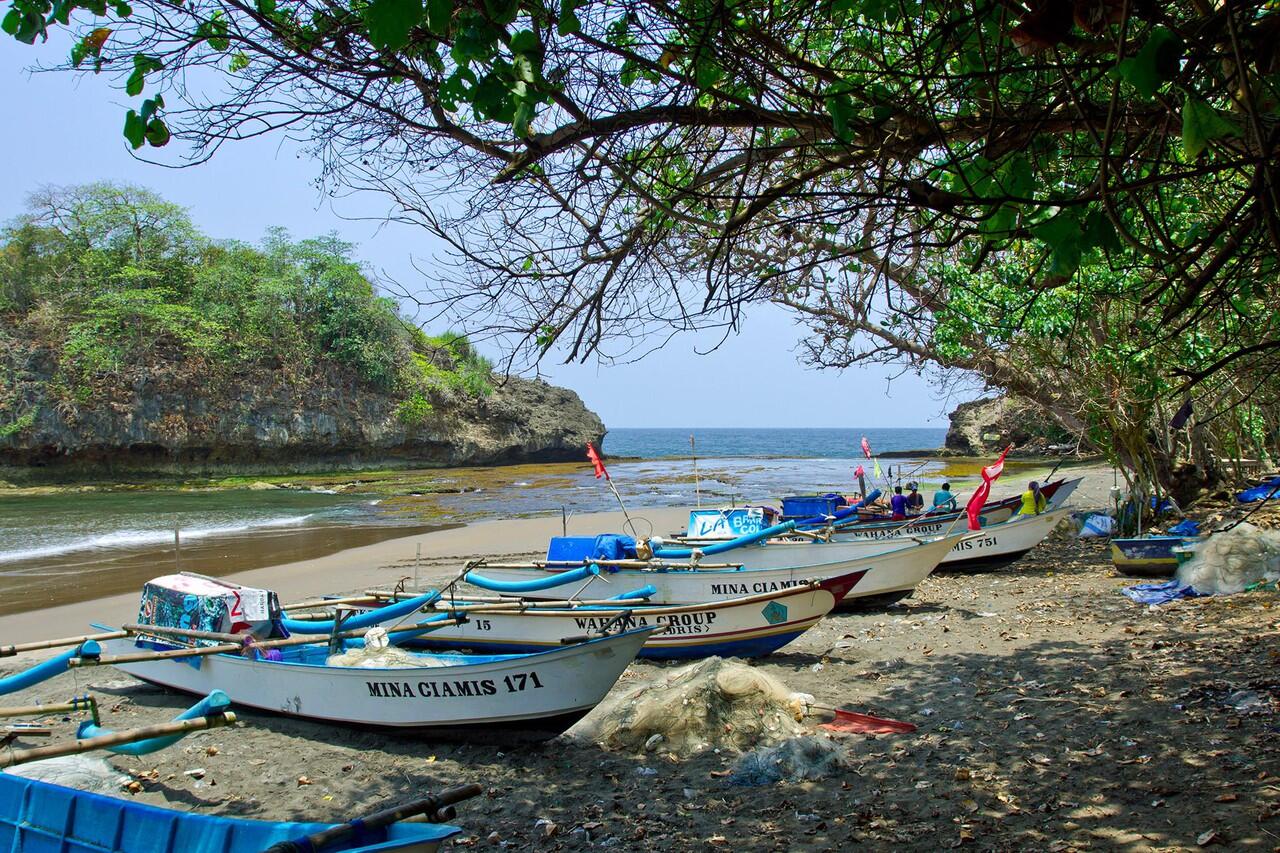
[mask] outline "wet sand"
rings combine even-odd
[[[128,550],[112,553],[99,549],[81,556],[64,554],[55,558],[25,561],[20,567],[0,566],[0,616],[21,614],[138,590],[145,581],[162,573],[186,571],[219,577],[268,566],[305,561],[384,541],[416,536],[442,527],[438,525],[410,527],[336,525],[332,526],[269,530],[231,536],[209,536],[166,548]]]

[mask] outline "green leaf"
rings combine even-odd
[[[536,34],[529,30],[524,29],[515,33],[512,37],[510,43],[510,50],[514,53],[536,53],[540,48],[540,43]]]
[[[396,50],[405,46],[412,29],[422,21],[424,12],[422,0],[372,0],[364,11],[364,20],[370,40],[377,47],[389,50]]]
[[[559,17],[557,28],[558,35],[565,36],[581,30],[581,23],[574,11],[563,11]]]
[[[1107,215],[1101,210],[1093,210],[1086,217],[1083,225],[1082,248],[1086,249],[1099,248],[1105,251],[1119,251],[1122,247],[1115,225]]]
[[[1176,74],[1184,45],[1182,41],[1176,34],[1164,27],[1155,27],[1138,54],[1117,63],[1115,73],[1146,97],[1152,97],[1159,87]]]
[[[515,21],[519,10],[519,0],[484,0],[484,5],[493,21],[502,25],[510,24]]]
[[[1054,275],[1072,275],[1079,266],[1082,254],[1082,241],[1081,224],[1076,214],[1071,211],[1063,211],[1050,219],[1035,226],[1032,233],[1052,249],[1049,272]]]
[[[1187,93],[1184,99],[1182,114],[1182,139],[1184,153],[1188,160],[1194,160],[1203,152],[1210,141],[1228,136],[1238,136],[1241,132],[1236,125],[1225,119],[1211,106]]]
[[[135,150],[141,147],[144,143],[146,135],[146,126],[139,114],[133,110],[129,110],[126,116],[123,132],[125,138]]]
[[[256,7],[260,15],[269,18],[275,14],[277,9],[277,0],[256,0]]]
[[[724,72],[721,66],[711,58],[704,59],[700,58],[695,67],[695,82],[700,89],[709,89],[723,78]]]
[[[243,70],[249,66],[250,62],[248,55],[241,51],[232,56],[228,65],[230,73],[237,73]]]
[[[449,29],[453,13],[453,0],[427,0],[427,12],[428,28],[437,35],[446,35]]]
[[[1037,184],[1030,160],[1022,154],[1017,154],[1009,158],[1000,169],[1000,178],[1005,192],[1009,195],[1021,198],[1030,198],[1034,196]]]
[[[170,132],[163,120],[154,117],[146,126],[145,136],[147,143],[154,147],[161,147],[168,143],[171,137]]]
[[[843,141],[847,141],[851,138],[849,123],[855,114],[854,104],[849,94],[841,92],[827,95],[825,102],[826,108],[832,119],[833,129],[837,138]]]
[[[23,17],[16,8],[11,8],[0,22],[0,28],[6,33],[12,36],[16,36]]]
[[[1002,204],[979,222],[979,231],[990,240],[998,240],[1008,236],[1016,221],[1017,215],[1017,210],[1014,206],[1007,204]]]

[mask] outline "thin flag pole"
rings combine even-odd
[[[626,520],[626,526],[630,527],[634,536],[635,529],[624,503],[614,483],[613,483],[606,471],[605,478],[608,485],[618,502]]]
[[[587,455],[593,466],[596,479],[603,477],[617,500],[624,515],[626,526],[630,527],[634,536],[635,528],[619,492],[612,480],[597,451],[592,443],[587,443]]]
[[[690,443],[694,475],[695,477],[695,487],[697,503],[697,507],[701,509],[700,479],[697,463],[695,436],[692,433],[689,438]]]

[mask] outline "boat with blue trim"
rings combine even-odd
[[[394,642],[451,624],[444,613],[421,618],[418,612],[439,597],[438,591],[393,604],[375,613],[324,622],[293,620],[282,612],[273,592],[235,585],[220,579],[180,573],[155,579],[145,586],[137,628],[143,632],[120,638],[103,625],[101,653],[95,661],[75,661],[71,664],[109,664],[141,680],[193,694],[222,689],[237,706],[336,724],[471,739],[537,740],[557,736],[597,705],[658,627],[641,627],[536,653],[479,655],[401,652],[391,662],[369,651],[362,634],[389,621],[405,623],[387,629]],[[179,631],[207,627],[212,637],[229,636],[235,642],[178,639],[171,630],[176,623]],[[349,649],[364,651],[355,662],[334,657]],[[289,632],[313,635],[288,638]]]
[[[394,822],[380,827],[376,821],[355,821],[347,833],[341,824],[262,821],[185,812],[75,789],[0,772],[0,849],[9,853],[197,853],[259,853],[280,844],[277,850],[308,850],[317,848],[300,846],[320,832],[343,838],[323,847],[324,853],[435,853],[443,841],[462,832],[456,827],[443,824]]]
[[[679,606],[566,602],[556,603],[509,599],[490,604],[452,598],[435,603],[436,610],[467,613],[467,621],[445,627],[405,642],[414,647],[433,649],[467,649],[478,652],[530,652],[560,647],[566,638],[654,626],[663,628],[647,640],[637,656],[652,659],[694,659],[712,656],[749,658],[767,655],[792,642],[828,614],[863,577],[861,572],[829,579],[803,582],[790,588],[718,602]]]
[[[1111,557],[1117,572],[1122,575],[1138,577],[1171,577],[1177,569],[1178,561],[1174,549],[1199,541],[1199,537],[1190,537],[1163,535],[1149,535],[1135,538],[1112,538],[1111,543]]]

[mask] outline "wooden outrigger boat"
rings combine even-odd
[[[1199,541],[1199,537],[1150,535],[1136,538],[1112,538],[1111,543],[1111,557],[1116,570],[1121,575],[1140,577],[1171,577],[1177,569],[1178,560],[1173,550]]]
[[[125,640],[106,641],[102,661],[142,680],[181,691],[200,693],[216,687],[225,690],[237,705],[328,723],[386,729],[404,733],[472,738],[548,739],[562,733],[599,704],[657,627],[636,629],[535,654],[476,655],[414,653],[415,666],[388,668],[329,666],[330,650],[325,642],[279,648],[279,660],[255,659],[227,649],[211,654],[158,657],[141,652],[137,643]],[[170,647],[175,652],[205,651]],[[255,645],[271,649],[269,642]]]
[[[465,577],[468,582],[489,590],[545,599],[607,598],[621,591],[644,585],[653,586],[652,602],[671,605],[702,604],[787,589],[811,580],[864,572],[863,577],[838,606],[847,606],[898,599],[909,595],[966,533],[927,541],[901,540],[865,556],[865,548],[841,550],[841,543],[771,543],[764,545],[723,543],[698,550],[704,557],[714,553],[717,564],[672,561],[687,558],[695,549],[655,549],[657,559],[595,558],[544,561],[527,564],[478,563]],[[792,529],[789,523],[761,532],[765,540]]]
[[[1071,509],[1064,507],[1032,516],[1016,515],[1004,522],[984,527],[981,531],[963,539],[944,558],[936,569],[941,572],[952,571],[967,572],[995,570],[1010,565],[1020,559],[1037,546],[1070,515]]]
[[[394,810],[342,825],[262,821],[183,812],[0,773],[0,849],[10,853],[260,853],[297,853],[322,850],[326,853],[434,853],[443,841],[462,831],[454,826],[431,823],[400,823],[399,815],[426,814],[431,818],[453,814],[450,804],[480,792],[475,785],[446,792],[405,809]]]
[[[76,648],[32,669],[47,678],[74,666],[112,665],[142,680],[191,693],[225,692],[238,705],[320,721],[407,732],[487,737],[507,733],[514,739],[543,739],[560,734],[599,703],[657,627],[638,628],[537,653],[478,656],[455,654],[410,654],[397,666],[335,666],[328,659],[348,642],[359,648],[367,631],[384,620],[414,613],[439,593],[391,605],[380,615],[342,624],[297,623],[284,617],[274,593],[201,576],[182,574],[158,578],[145,585],[138,623],[118,629],[98,625],[99,634],[12,647],[13,652],[75,644]],[[390,630],[398,639],[424,633],[456,622],[440,613],[411,626]],[[312,631],[310,636],[284,637],[285,629]]]
[[[638,657],[656,659],[692,659],[713,656],[750,658],[767,655],[793,641],[822,619],[862,578],[861,572],[824,580],[803,582],[792,588],[711,603],[677,606],[630,603],[533,602],[511,598],[490,603],[449,598],[435,603],[434,608],[443,612],[468,614],[467,622],[449,626],[407,641],[405,645],[434,649],[466,649],[488,652],[536,651],[560,647],[567,637],[658,625],[666,630],[648,637]],[[387,599],[373,599],[357,612],[367,612]]]
[[[900,536],[926,536],[941,535],[950,530],[955,521],[965,525],[967,518],[964,510],[939,513],[929,512],[906,520],[862,519],[833,520],[830,524],[838,534],[837,539],[865,538],[894,538]],[[1005,522],[1014,517],[1021,505],[1021,496],[1014,496],[985,504],[979,516],[983,528]],[[1052,509],[1064,508],[1083,478],[1075,478],[1070,480],[1061,480],[1046,484],[1041,490]],[[828,525],[816,520],[810,520],[809,524],[802,524],[800,529],[819,529]]]

